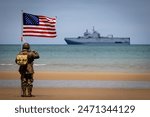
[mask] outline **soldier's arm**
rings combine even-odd
[[[40,58],[39,54],[37,53],[39,52],[33,51],[32,50],[34,59],[36,59]]]

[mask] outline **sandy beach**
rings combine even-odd
[[[35,97],[29,98],[24,98],[20,97],[20,87],[1,87],[0,90],[0,99],[3,100],[21,100],[27,99],[40,100],[80,100],[78,99],[85,100],[102,100],[106,99],[119,100],[130,100],[128,99],[135,100],[141,100],[150,99],[150,89],[132,89],[126,88],[128,89],[116,88],[112,88],[114,89],[108,88],[44,88],[34,87],[33,91],[33,95],[35,95]],[[148,73],[117,73],[111,72],[113,73],[102,72],[104,73],[98,72],[42,72],[36,71],[34,78],[36,80],[96,80],[101,81],[105,80],[112,81],[144,81],[149,82],[150,80],[150,74]],[[8,72],[4,71],[3,73],[1,70],[0,75],[0,80],[19,80],[20,76],[18,72]]]
[[[138,81],[150,81],[150,73],[123,73],[107,72],[47,72],[49,71],[45,72],[37,71],[36,72],[34,75],[34,79],[41,80],[124,80],[129,81],[127,80]],[[0,80],[18,80],[20,78],[20,74],[18,72],[14,72],[0,71]]]

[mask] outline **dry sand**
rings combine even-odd
[[[30,98],[24,97],[20,97],[20,89],[19,87],[17,88],[0,88],[0,99],[5,100],[5,99],[18,100],[23,99],[21,100],[27,99],[40,100],[71,100],[80,100],[78,99],[85,100],[99,100],[103,99],[120,100],[124,99],[129,100],[127,99],[136,100],[141,100],[150,99],[150,89],[117,89],[89,88],[34,88],[32,93],[36,96]],[[39,72],[37,71],[34,76],[34,79],[43,80],[111,80],[136,81],[150,81],[150,74],[148,73],[140,73],[142,74],[136,73],[113,73],[85,72]],[[19,79],[20,76],[18,72],[0,72],[0,80],[8,80]]]

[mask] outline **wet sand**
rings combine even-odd
[[[0,91],[0,99],[3,100],[149,100],[150,98],[150,89],[101,89],[95,88],[97,89],[87,88],[34,88],[33,91],[33,95],[34,93],[35,97],[20,97],[20,89],[18,88],[1,88]]]
[[[87,100],[102,100],[106,99],[117,100],[141,100],[150,99],[150,89],[130,89],[112,88],[114,89],[108,88],[36,88],[36,86],[33,90],[33,95],[35,95],[35,97],[27,98],[29,97],[20,97],[20,87],[16,88],[6,88],[8,87],[2,88],[1,86],[0,91],[0,99],[3,100],[22,100],[26,99],[41,100]],[[102,72],[104,73],[94,72],[39,72],[37,71],[34,76],[34,79],[43,80],[103,80],[132,81],[145,81],[150,82],[150,74],[148,73],[108,73]],[[0,72],[0,80],[13,80],[19,79],[20,76],[18,72]]]
[[[34,75],[34,79],[41,80],[115,80],[132,81],[150,81],[150,73],[123,73],[107,72],[42,72],[37,71]],[[17,72],[12,72],[0,71],[0,80],[11,80],[16,79],[14,80],[20,79],[20,74]]]

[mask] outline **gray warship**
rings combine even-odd
[[[95,30],[93,26],[93,31],[91,34],[86,28],[86,31],[83,36],[80,36],[76,38],[71,37],[65,38],[64,39],[68,45],[74,45],[83,44],[87,44],[92,45],[92,44],[96,45],[94,44],[109,45],[120,45],[118,44],[123,45],[130,45],[130,37],[113,37],[113,35],[103,36],[99,35],[101,34],[96,31]]]

